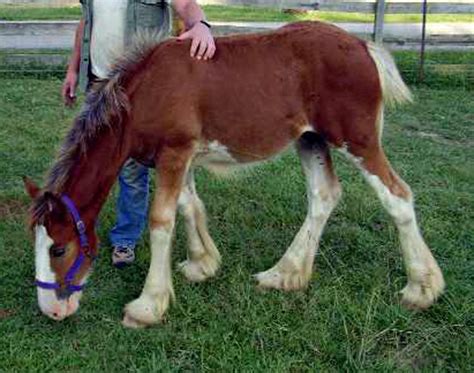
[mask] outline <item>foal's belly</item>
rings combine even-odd
[[[224,135],[217,139],[209,140],[204,140],[199,146],[194,158],[193,165],[206,167],[212,171],[221,172],[233,167],[243,166],[268,160],[276,156],[295,142],[303,133],[313,129],[307,125],[293,124],[278,126],[271,129],[254,128],[246,130],[242,127],[240,132],[235,131],[229,131]],[[230,132],[232,132],[232,136],[228,136]]]
[[[245,166],[254,165],[270,158],[270,156],[266,157],[262,157],[259,155],[246,153],[245,155],[240,152],[233,152],[226,146],[216,140],[207,142],[200,145],[195,155],[192,165],[194,167],[201,166],[214,173],[222,174],[226,174],[232,171],[234,171]]]
[[[193,161],[193,166],[203,166],[212,170],[217,168],[220,169],[225,169],[229,167],[238,165],[240,163],[238,159],[236,159],[234,155],[230,153],[228,148],[224,145],[216,141],[211,141],[200,144]]]
[[[215,123],[211,126],[204,126],[204,138],[200,148],[201,158],[205,158],[210,162],[216,162],[229,164],[257,162],[266,160],[273,157],[281,152],[301,136],[305,132],[312,129],[309,125],[305,115],[298,113],[298,115],[291,116],[286,118],[280,117],[269,120],[260,120],[253,121],[242,119],[242,121],[235,121],[230,120],[226,123]]]

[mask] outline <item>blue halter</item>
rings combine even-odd
[[[96,259],[88,253],[90,248],[86,234],[85,225],[73,201],[67,195],[61,195],[61,201],[63,202],[72,218],[79,238],[80,248],[77,256],[65,276],[65,283],[68,294],[80,291],[83,289],[84,285],[75,285],[72,283],[81,266],[85,259],[86,255],[91,257],[92,260]],[[35,285],[40,288],[44,289],[53,290],[59,289],[60,285],[56,282],[52,283],[36,280]]]

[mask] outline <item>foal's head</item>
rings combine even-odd
[[[79,301],[82,295],[82,289],[88,276],[97,248],[98,241],[94,231],[94,227],[84,226],[84,230],[76,223],[71,208],[65,199],[50,192],[43,192],[31,181],[25,178],[25,187],[33,201],[31,212],[31,224],[35,232],[35,251],[36,281],[39,307],[44,314],[56,320],[61,320],[75,313],[79,306]]]

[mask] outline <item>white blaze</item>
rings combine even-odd
[[[52,246],[54,242],[49,236],[44,226],[39,225],[35,227],[35,249],[36,279],[43,282],[53,283],[56,281],[56,277],[54,273],[51,268],[49,252],[50,247]]]
[[[60,320],[76,312],[79,306],[79,301],[83,292],[75,292],[66,300],[59,300],[54,289],[44,289],[37,286],[38,303],[39,307],[44,314],[56,320]],[[47,232],[46,228],[41,225],[35,226],[35,255],[36,279],[42,282],[51,283],[56,283],[56,276],[51,267],[51,263],[49,251],[54,242]]]
[[[37,280],[48,283],[56,283],[56,277],[51,267],[49,252],[50,247],[52,246],[54,242],[49,236],[45,227],[41,225],[35,226],[35,255],[36,277]],[[50,315],[53,306],[58,302],[55,291],[38,287],[37,286],[38,304],[43,313]]]

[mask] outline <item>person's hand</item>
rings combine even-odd
[[[62,92],[61,92],[64,103],[68,108],[74,105],[76,100],[76,89],[78,81],[78,74],[73,71],[68,71],[62,87]]]
[[[190,39],[192,40],[190,53],[191,57],[196,58],[199,60],[203,59],[206,60],[212,58],[215,52],[216,48],[214,40],[209,28],[201,22],[198,22],[190,29],[179,36],[177,40],[183,40]]]

